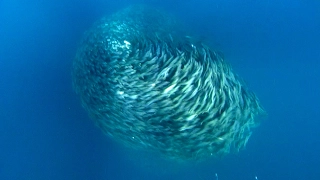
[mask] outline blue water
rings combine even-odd
[[[316,0],[229,0],[187,0],[183,1],[155,0],[146,1],[122,0],[45,1],[1,0],[0,6],[0,180],[44,179],[111,180],[181,179],[186,180],[300,180],[304,179],[313,180],[320,180],[320,89],[320,2]],[[205,162],[193,164],[178,164],[166,161],[147,153],[128,149],[107,137],[90,120],[72,89],[71,82],[71,69],[77,46],[84,31],[90,27],[97,19],[135,3],[141,3],[157,6],[174,15],[196,36],[223,52],[226,59],[260,99],[268,114],[259,127],[255,130],[245,150],[219,159],[212,159]]]

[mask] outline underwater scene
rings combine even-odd
[[[5,0],[0,2],[0,143],[0,179],[9,180],[34,179],[121,180],[265,180],[320,179],[320,116],[320,2],[315,0],[304,1],[246,0],[241,1],[177,0],[147,0],[39,1]]]

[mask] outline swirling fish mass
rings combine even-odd
[[[144,6],[131,6],[98,21],[85,34],[78,49],[73,65],[73,86],[80,98],[83,106],[90,116],[103,131],[114,139],[130,147],[149,149],[171,159],[184,160],[196,160],[219,156],[238,151],[245,146],[252,132],[252,128],[258,124],[257,116],[264,112],[256,96],[251,92],[234,72],[219,53],[211,49],[206,45],[185,34],[174,18],[158,10]]]

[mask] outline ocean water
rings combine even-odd
[[[320,104],[320,2],[316,0],[285,0],[281,1],[271,0],[216,1],[202,0],[171,1],[167,0],[125,0],[43,1],[1,0],[0,6],[0,180],[40,179],[117,180],[160,180],[164,179],[201,180],[290,180],[301,179],[316,180],[320,179]],[[258,96],[268,115],[262,119],[261,124],[254,132],[245,149],[236,154],[196,163],[177,163],[160,158],[155,154],[126,148],[102,133],[94,124],[82,107],[78,98],[72,88],[71,77],[72,63],[82,34],[99,18],[113,13],[132,4],[145,4],[157,7],[173,15],[187,27],[192,34],[223,53],[226,60]]]

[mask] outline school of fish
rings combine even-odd
[[[226,62],[221,55],[202,43],[194,40],[180,31],[178,23],[170,16],[158,10],[143,6],[133,6],[101,19],[90,30],[86,32],[77,52],[73,65],[73,86],[80,98],[83,106],[95,122],[106,134],[128,146],[135,148],[142,148],[157,152],[166,157],[179,160],[204,159],[213,156],[220,156],[243,148],[251,135],[252,129],[259,124],[258,115],[264,112],[257,97],[245,85]]]

